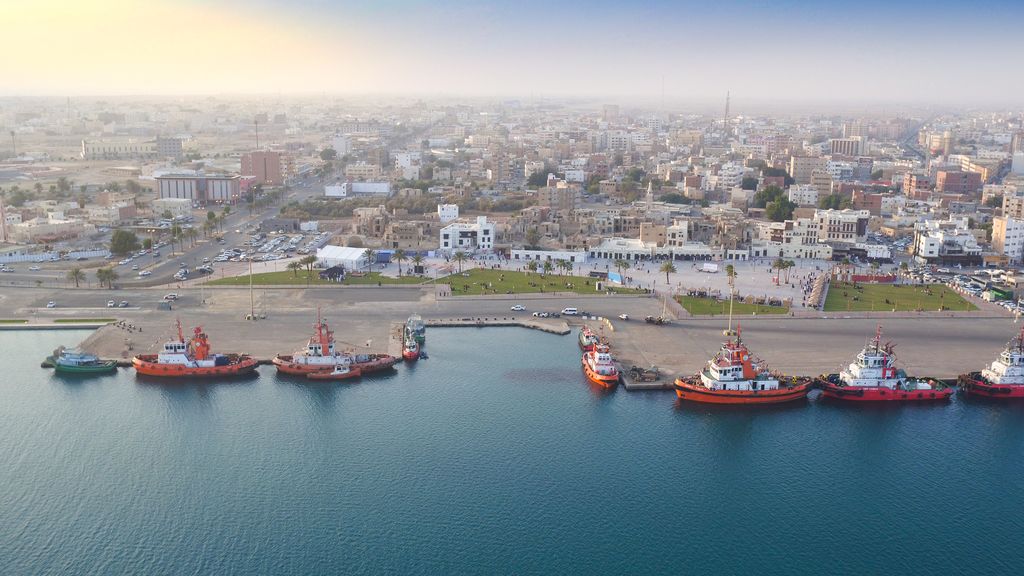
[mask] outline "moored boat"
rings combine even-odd
[[[741,339],[741,330],[737,329],[735,338],[727,340],[718,352],[699,373],[691,377],[676,379],[674,386],[679,399],[706,403],[725,404],[769,404],[793,401],[805,398],[811,389],[811,380],[807,378],[786,377],[772,373],[762,361],[753,356]]]
[[[54,353],[50,360],[56,373],[86,375],[107,374],[117,371],[117,361],[110,360],[104,361],[93,355],[84,353],[77,350],[70,350],[60,347]]]
[[[584,352],[581,359],[581,362],[584,372],[589,380],[594,383],[606,387],[613,387],[618,384],[620,377],[618,369],[611,355],[609,347],[603,343],[595,346],[592,350]]]
[[[1021,332],[1011,339],[999,356],[990,366],[980,371],[959,375],[958,382],[961,390],[967,394],[981,397],[1002,399],[1015,398],[1024,398],[1024,327]]]
[[[416,342],[422,347],[425,343],[425,339],[426,327],[421,317],[417,314],[412,314],[407,320],[405,327],[407,334],[411,335]]]
[[[208,338],[201,327],[196,327],[192,337],[186,341],[183,335],[180,321],[176,323],[177,331],[177,339],[166,342],[160,354],[144,354],[135,356],[132,361],[133,366],[139,374],[162,377],[219,377],[234,376],[252,373],[258,367],[258,361],[245,354],[212,354]]]
[[[312,372],[305,375],[308,379],[334,381],[355,378],[361,375],[361,371],[358,367],[354,367],[345,365],[341,365],[330,371]]]
[[[420,347],[416,340],[412,337],[407,335],[407,336],[404,340],[402,353],[404,360],[412,362],[418,360],[420,355]]]
[[[881,344],[881,329],[880,326],[875,335],[858,354],[856,360],[838,374],[825,375],[816,379],[816,385],[821,389],[823,397],[847,401],[870,402],[911,401],[931,401],[948,399],[953,394],[953,388],[936,379],[909,377],[904,370],[896,368],[896,358],[892,344]]]
[[[600,338],[589,326],[583,325],[580,330],[578,339],[579,347],[585,352],[593,351],[600,343]]]
[[[305,375],[310,373],[334,370],[338,366],[349,366],[360,370],[361,375],[391,369],[400,359],[387,354],[359,354],[340,351],[336,349],[333,331],[329,329],[327,322],[319,317],[314,325],[315,332],[309,339],[305,349],[290,355],[277,355],[272,361],[279,373],[293,375]]]

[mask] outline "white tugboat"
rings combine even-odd
[[[1024,398],[1024,326],[1020,332],[1009,341],[997,359],[988,367],[979,372],[974,372],[961,375],[958,380],[961,390],[970,395],[992,398]]]
[[[896,358],[892,343],[881,344],[881,326],[875,335],[857,356],[856,360],[838,374],[831,374],[820,377],[817,381],[824,397],[850,401],[924,401],[949,399],[954,389],[935,379],[908,377],[904,371],[896,367]]]

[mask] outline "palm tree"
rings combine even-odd
[[[198,236],[198,231],[193,227],[189,227],[191,228],[186,229],[184,233],[190,242],[191,247],[195,247],[195,243]]]
[[[203,228],[204,236],[208,238],[211,232],[212,232],[216,225],[213,220],[207,220],[203,222]]]
[[[735,289],[735,279],[737,275],[735,268],[732,264],[728,264],[725,268],[730,291],[730,298],[728,335],[732,334],[731,326],[732,320],[733,304]]]
[[[404,250],[399,248],[394,251],[393,256],[394,259],[398,265],[399,278],[402,276],[402,262],[408,259]]]
[[[367,248],[364,252],[363,255],[367,262],[367,266],[370,271],[372,271],[373,264],[375,263],[377,256],[377,252],[371,248]]]
[[[179,225],[175,224],[170,228],[171,238],[171,251],[173,255],[174,249],[174,244],[180,240],[182,235],[182,229]],[[178,246],[183,247],[184,246]]]
[[[661,266],[659,270],[666,274],[666,285],[670,285],[670,281],[669,274],[677,272],[677,269],[671,261],[665,261]]]
[[[223,230],[223,226],[225,222],[226,218],[226,214],[222,214],[216,217],[216,221],[218,226],[218,229]]]
[[[790,272],[791,268],[795,267],[796,263],[791,260],[786,260],[783,264],[783,269],[786,275],[785,282],[789,284],[790,278]]]
[[[307,268],[307,272],[311,275],[313,265],[315,265],[317,261],[317,257],[314,255],[309,255],[304,257],[298,261],[301,265]]]
[[[781,257],[777,257],[773,262],[771,267],[775,270],[780,271],[785,268],[785,260]]]
[[[80,287],[80,282],[85,280],[86,276],[84,272],[80,268],[76,267],[67,272],[67,279],[74,282],[76,288]]]
[[[289,270],[293,272],[293,277],[297,277],[297,272],[305,267],[304,266],[301,261],[292,261],[285,267]]]
[[[411,260],[412,264],[416,267],[420,267],[423,265],[424,259],[422,255],[418,254],[417,254],[413,256]]]
[[[571,262],[567,260],[563,259],[559,259],[556,263],[559,268],[565,273],[571,272],[573,266]]]
[[[111,267],[97,269],[96,275],[100,285],[106,284],[108,288],[113,289],[113,283],[118,277],[117,272]]]
[[[538,268],[538,265],[536,261],[532,260],[530,260],[527,264],[527,269],[532,272],[536,272]]]
[[[622,271],[630,268],[630,263],[626,260],[620,258],[614,261],[614,265],[619,275],[621,280],[622,275]]]
[[[554,266],[550,260],[545,260],[543,263],[542,267],[544,271],[545,275],[550,273],[554,267]]]
[[[467,259],[467,255],[461,251],[456,251],[453,256],[453,260],[454,259],[458,265],[459,269],[459,273],[462,273],[463,269],[463,262]]]

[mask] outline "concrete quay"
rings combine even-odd
[[[216,352],[245,352],[263,360],[302,349],[312,333],[318,310],[331,324],[340,348],[358,351],[391,353],[392,325],[403,323],[413,312],[421,315],[428,326],[481,326],[476,318],[488,318],[484,326],[513,324],[563,333],[577,329],[584,321],[578,318],[540,319],[530,316],[534,311],[556,311],[571,305],[587,309],[592,315],[610,319],[607,323],[588,320],[609,339],[614,355],[623,366],[657,366],[663,374],[659,383],[667,385],[680,375],[694,374],[719,348],[728,319],[721,317],[677,317],[663,327],[644,323],[645,315],[661,316],[664,304],[659,298],[616,296],[582,298],[578,296],[481,298],[471,297],[437,299],[431,286],[372,289],[331,288],[303,288],[255,289],[252,302],[247,288],[181,288],[171,311],[156,309],[166,289],[102,290],[59,290],[30,287],[0,289],[0,318],[26,318],[33,327],[55,328],[54,319],[99,319],[115,317],[133,326],[103,325],[81,343],[83,349],[105,358],[128,360],[133,354],[157,351],[175,332],[174,323],[179,317],[186,332],[198,324],[208,333]],[[850,362],[881,322],[885,339],[898,344],[899,365],[911,373],[948,379],[991,362],[1019,327],[1008,314],[982,311],[967,316],[932,313],[814,314],[787,316],[747,316],[734,319],[751,350],[771,367],[785,374],[812,375],[836,371]],[[133,308],[104,308],[105,302],[115,298],[132,302]],[[511,313],[511,305],[524,304],[528,311]],[[46,309],[48,300],[59,300],[59,309]],[[252,307],[261,320],[245,320]],[[11,324],[7,329],[25,329],[25,324]],[[632,318],[626,322],[616,317],[624,312]],[[82,329],[85,325],[73,324],[59,327]],[[628,383],[627,390],[646,383]]]

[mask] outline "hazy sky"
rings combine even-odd
[[[0,95],[199,94],[252,93],[397,93],[534,96],[587,95],[660,98],[663,85],[666,99],[720,99],[727,89],[746,100],[843,100],[1018,103],[1023,99],[1024,0],[864,0],[845,2],[801,0],[551,1],[273,0],[1,0],[0,5]]]

